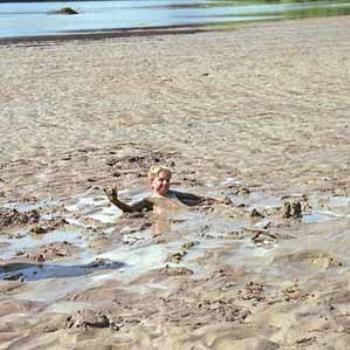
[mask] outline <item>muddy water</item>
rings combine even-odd
[[[348,239],[350,216],[350,198],[315,192],[308,197],[299,193],[269,193],[244,187],[233,179],[228,179],[215,186],[225,190],[226,196],[212,205],[195,208],[165,206],[151,215],[124,215],[97,192],[84,193],[67,200],[32,203],[8,203],[5,207],[28,213],[37,209],[41,214],[39,222],[35,224],[45,226],[46,222],[59,221],[61,225],[44,233],[33,233],[33,224],[11,225],[2,228],[0,239],[1,258],[0,275],[2,293],[0,299],[0,316],[9,333],[2,340],[2,349],[10,344],[23,348],[28,331],[35,333],[34,339],[43,346],[54,348],[67,346],[79,334],[84,344],[91,345],[91,339],[80,333],[85,329],[101,329],[94,337],[105,343],[122,339],[134,348],[143,348],[150,336],[160,348],[167,342],[182,344],[181,348],[198,345],[205,338],[180,337],[174,333],[153,333],[158,329],[178,329],[185,326],[198,333],[204,326],[219,344],[225,343],[225,334],[215,328],[214,324],[224,324],[229,333],[245,324],[246,335],[236,339],[238,344],[251,344],[252,348],[260,349],[263,343],[271,350],[280,344],[296,344],[303,341],[318,344],[318,333],[326,327],[341,333],[332,333],[322,340],[330,343],[335,339],[341,345],[347,340],[344,321],[348,310],[343,301],[349,275]],[[135,201],[146,193],[125,191],[120,195]],[[288,202],[301,204],[301,212],[286,211]],[[261,328],[268,318],[269,327],[261,330],[258,339],[254,327]],[[311,322],[313,326],[305,329],[301,327],[304,323]],[[208,184],[208,191],[214,193],[214,184]],[[287,309],[292,319],[282,317]],[[146,337],[138,341],[141,332]],[[325,305],[332,304],[330,312]],[[211,347],[220,350],[222,345]],[[222,191],[214,197],[219,198]]]

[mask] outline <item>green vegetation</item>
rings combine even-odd
[[[349,1],[337,1],[333,3],[328,0],[242,0],[238,1],[228,0],[215,0],[212,4],[218,6],[232,6],[232,9],[236,8],[233,5],[237,6],[242,5],[259,5],[264,4],[268,5],[279,4],[283,4],[288,5],[279,11],[271,10],[267,7],[265,11],[263,11],[257,7],[257,12],[251,11],[244,13],[240,13],[236,15],[234,11],[223,15],[220,17],[234,17],[238,16],[242,18],[246,16],[249,17],[253,16],[269,18],[270,16],[270,20],[292,19],[314,17],[322,17],[337,16],[350,15],[350,5]],[[294,7],[292,3],[303,3],[303,5]],[[262,21],[265,18],[261,18]]]
[[[243,25],[249,25],[249,23],[265,21],[275,21],[290,20],[302,18],[340,16],[350,15],[350,1],[344,1],[338,0],[333,2],[328,0],[241,0],[237,1],[233,0],[215,0],[209,4],[213,7],[219,7],[224,6],[228,8],[232,8],[232,11],[228,11],[224,14],[217,16],[218,20],[216,23],[211,23],[205,27],[221,31],[235,30]],[[243,12],[235,12],[235,8],[239,6],[244,6],[251,5],[249,11]],[[280,8],[277,11],[275,6],[267,6],[262,10],[261,4],[270,5],[276,5]],[[221,22],[224,17],[226,22]],[[303,3],[297,6],[297,3]],[[256,11],[253,10],[256,6]],[[247,16],[247,21],[244,20]]]
[[[287,11],[283,14],[285,18],[290,19],[298,18],[317,17],[325,17],[334,16],[349,15],[350,13],[350,6],[348,7],[319,7],[301,10],[297,10]]]

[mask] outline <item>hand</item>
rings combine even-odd
[[[111,201],[114,199],[118,198],[118,195],[117,186],[114,187],[110,189],[104,188],[103,190],[107,196]]]

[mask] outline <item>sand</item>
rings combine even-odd
[[[56,41],[28,42],[0,45],[0,101],[1,109],[0,198],[2,203],[0,229],[0,349],[99,348],[114,349],[347,349],[349,342],[349,260],[348,256],[350,223],[350,119],[350,22],[346,17],[249,25],[232,31]],[[161,215],[125,216],[109,205],[101,189],[117,183],[124,200],[135,200],[145,194],[147,168],[155,162],[167,163],[174,171],[174,187],[220,199],[219,203],[196,209],[170,209]]]

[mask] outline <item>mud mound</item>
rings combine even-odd
[[[141,153],[119,157],[112,157],[106,160],[106,165],[112,166],[116,169],[120,170],[122,172],[133,170],[140,170],[142,169],[146,171],[154,164],[164,164],[170,167],[174,167],[175,163],[173,159],[174,154],[170,153],[156,152],[139,152]]]
[[[40,219],[40,214],[38,210],[33,210],[26,212],[21,212],[15,209],[10,209],[2,208],[4,209],[0,209],[0,229],[6,227],[14,225],[28,224],[37,223]]]
[[[89,310],[82,311],[78,311],[72,314],[71,316],[67,317],[66,324],[67,328],[105,328],[110,326],[110,321],[108,317],[104,314],[95,311]]]
[[[44,222],[43,222],[38,225],[33,226],[30,231],[31,233],[40,235],[41,234],[45,234],[56,229],[65,225],[68,223],[65,219],[59,219],[57,220],[52,220]]]
[[[43,245],[32,251],[27,253],[23,252],[20,252],[16,255],[20,256],[24,256],[24,257],[37,262],[43,262],[47,260],[53,260],[59,258],[70,256],[75,252],[78,248],[72,244],[66,241],[61,242],[53,242],[47,245]]]

